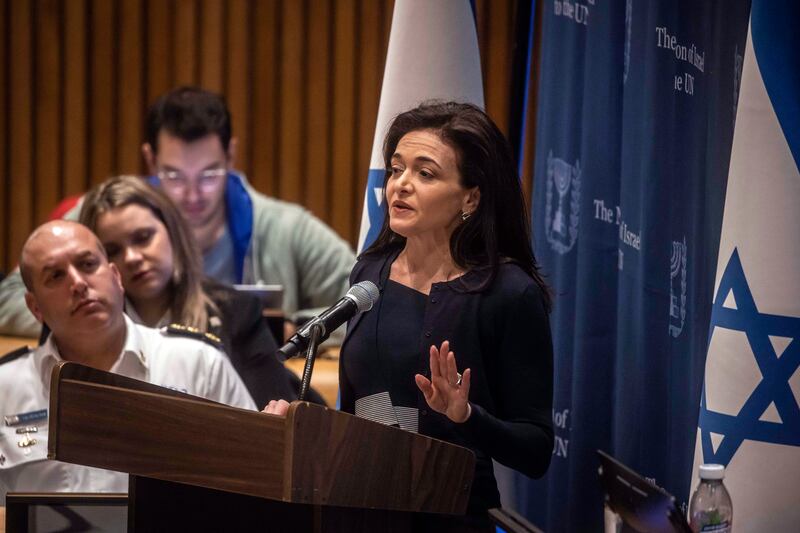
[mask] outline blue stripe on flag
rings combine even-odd
[[[385,169],[370,169],[368,175],[366,198],[366,206],[368,214],[369,226],[366,237],[361,250],[362,252],[368,248],[376,239],[382,226],[384,214],[383,203],[383,190],[385,174]]]
[[[800,18],[800,4],[795,0],[770,0],[768,1],[754,1],[752,5],[751,28],[753,46],[761,75],[772,105],[792,153],[796,165],[800,170],[800,30],[797,25]]]

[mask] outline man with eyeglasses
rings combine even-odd
[[[301,206],[265,196],[251,187],[243,175],[233,170],[237,141],[232,135],[230,113],[223,99],[216,94],[194,87],[181,87],[159,97],[148,110],[146,121],[146,138],[142,151],[151,174],[151,183],[161,187],[170,196],[190,225],[203,254],[205,274],[224,283],[257,283],[283,285],[283,311],[289,319],[312,316],[323,308],[335,303],[349,288],[348,277],[355,260],[351,247],[331,229]],[[31,320],[22,298],[25,290],[16,271],[0,284],[0,334],[38,335],[39,324]],[[81,205],[77,205],[64,218],[76,219]]]

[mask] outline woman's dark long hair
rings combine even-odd
[[[494,123],[481,109],[471,104],[451,102],[427,102],[414,109],[400,114],[394,119],[384,140],[383,151],[386,173],[384,180],[384,191],[390,174],[391,159],[401,138],[412,131],[432,130],[449,146],[454,149],[463,186],[467,188],[478,187],[481,196],[477,209],[455,229],[450,239],[450,251],[455,264],[464,269],[489,269],[489,276],[486,285],[494,279],[501,261],[514,261],[540,285],[547,309],[551,304],[550,293],[541,275],[532,250],[530,224],[516,165],[509,143]],[[362,254],[366,256],[383,254],[401,247],[406,239],[389,228],[388,202],[383,202],[384,219],[380,232],[374,243]]]

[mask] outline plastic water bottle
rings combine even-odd
[[[725,471],[724,466],[717,464],[704,464],[699,466],[699,474],[700,482],[693,494],[690,503],[689,512],[691,529],[695,532],[731,533],[733,515],[731,498],[723,483]]]

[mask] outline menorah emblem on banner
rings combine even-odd
[[[571,250],[577,240],[580,209],[580,198],[581,170],[579,160],[573,165],[560,158],[554,158],[551,150],[547,159],[547,172],[545,212],[545,235],[553,250],[560,254],[564,254]],[[557,193],[555,214],[553,212],[553,188],[554,184]],[[566,195],[570,193],[568,201]]]
[[[686,314],[687,272],[687,248],[685,235],[682,241],[673,241],[670,268],[670,298],[669,302],[670,316],[669,332],[675,339],[680,335],[684,327]],[[674,285],[678,285],[678,287],[673,288]]]

